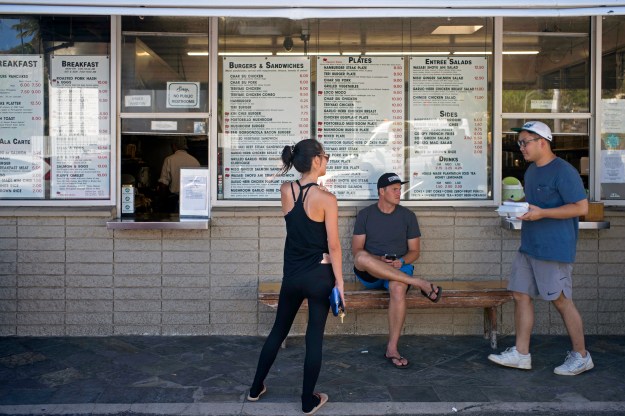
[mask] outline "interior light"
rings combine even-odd
[[[137,52],[136,55],[137,56],[143,57],[148,56],[150,56],[149,52],[145,51],[140,51],[142,52]]]
[[[208,56],[209,54],[209,52],[207,51],[190,51],[186,53],[188,54],[186,55],[191,56]]]
[[[502,54],[507,55],[535,55],[540,53],[540,51],[534,50],[528,50],[524,51],[503,51]]]
[[[463,52],[457,51],[452,53],[455,55],[492,55],[492,52],[490,51],[467,51]]]
[[[407,51],[403,52],[393,51],[383,51],[375,52],[365,52],[365,55],[448,55],[451,53],[448,51]]]
[[[462,26],[449,25],[445,26],[439,26],[431,33],[437,35],[466,35],[474,33],[483,27],[482,25],[466,26]]]
[[[273,54],[274,53],[267,51],[269,52],[219,52],[218,55],[221,56],[272,56]]]
[[[308,55],[323,56],[339,56],[342,54],[339,52],[309,52]]]
[[[305,55],[304,52],[277,52],[276,55],[281,56],[303,56]]]
[[[362,52],[358,52],[354,51],[355,52],[348,51],[346,52],[342,52],[341,54],[345,56],[357,56],[362,55]]]

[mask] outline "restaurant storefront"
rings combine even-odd
[[[338,197],[346,277],[351,280],[350,242],[356,211],[376,200],[375,180],[390,170],[407,179],[401,203],[416,212],[423,232],[421,257],[415,265],[417,273],[433,280],[506,280],[519,240],[518,224],[502,221],[493,210],[505,199],[523,197],[513,191],[527,169],[512,129],[529,120],[541,120],[553,128],[555,153],[578,169],[597,214],[582,221],[574,281],[576,301],[589,334],[625,334],[625,289],[623,255],[625,217],[625,7],[531,5],[468,8],[452,2],[450,8],[406,7],[404,2],[336,2],[309,7],[308,2],[266,2],[266,7],[233,4],[229,10],[206,2],[129,5],[124,1],[78,6],[49,0],[20,5],[0,1],[0,335],[216,334],[258,335],[267,332],[274,312],[257,303],[258,282],[281,280],[284,227],[279,208],[279,184],[295,175],[278,176],[281,149],[309,136],[320,140],[331,157],[323,184]],[[445,309],[438,312],[410,310],[405,333],[477,334],[482,330],[481,310]],[[386,313],[365,310],[349,315],[343,325],[328,324],[330,333],[386,333]],[[173,189],[164,178],[165,158],[181,148],[198,163],[184,165]],[[558,334],[565,330],[547,303],[537,318],[537,331]],[[513,330],[511,304],[500,310],[504,332]],[[303,320],[293,327],[299,334]]]

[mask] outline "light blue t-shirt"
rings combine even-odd
[[[524,190],[527,202],[542,208],[553,208],[580,201],[586,198],[586,193],[580,175],[572,165],[560,158],[556,158],[545,166],[539,167],[533,162],[524,175]],[[568,219],[556,219],[546,218],[536,221],[524,221],[522,226],[520,251],[536,259],[571,263],[575,261],[579,219],[576,217]]]

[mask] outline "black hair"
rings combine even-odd
[[[281,174],[286,174],[293,166],[299,173],[305,173],[310,171],[312,166],[312,159],[317,156],[323,154],[323,147],[320,142],[314,139],[305,139],[292,146],[286,145],[282,151],[281,158],[283,165],[281,170]]]

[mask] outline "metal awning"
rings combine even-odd
[[[522,2],[515,0],[447,0],[442,7],[440,0],[262,0],[253,1],[231,0],[227,2],[221,0],[44,0],[8,1],[0,0],[0,13],[19,14],[137,15],[150,16],[222,16],[245,17],[278,17],[294,19],[323,18],[419,17],[468,17],[501,16],[562,17],[571,16],[604,16],[625,14],[625,0],[609,0],[600,2],[589,0],[533,0]]]

